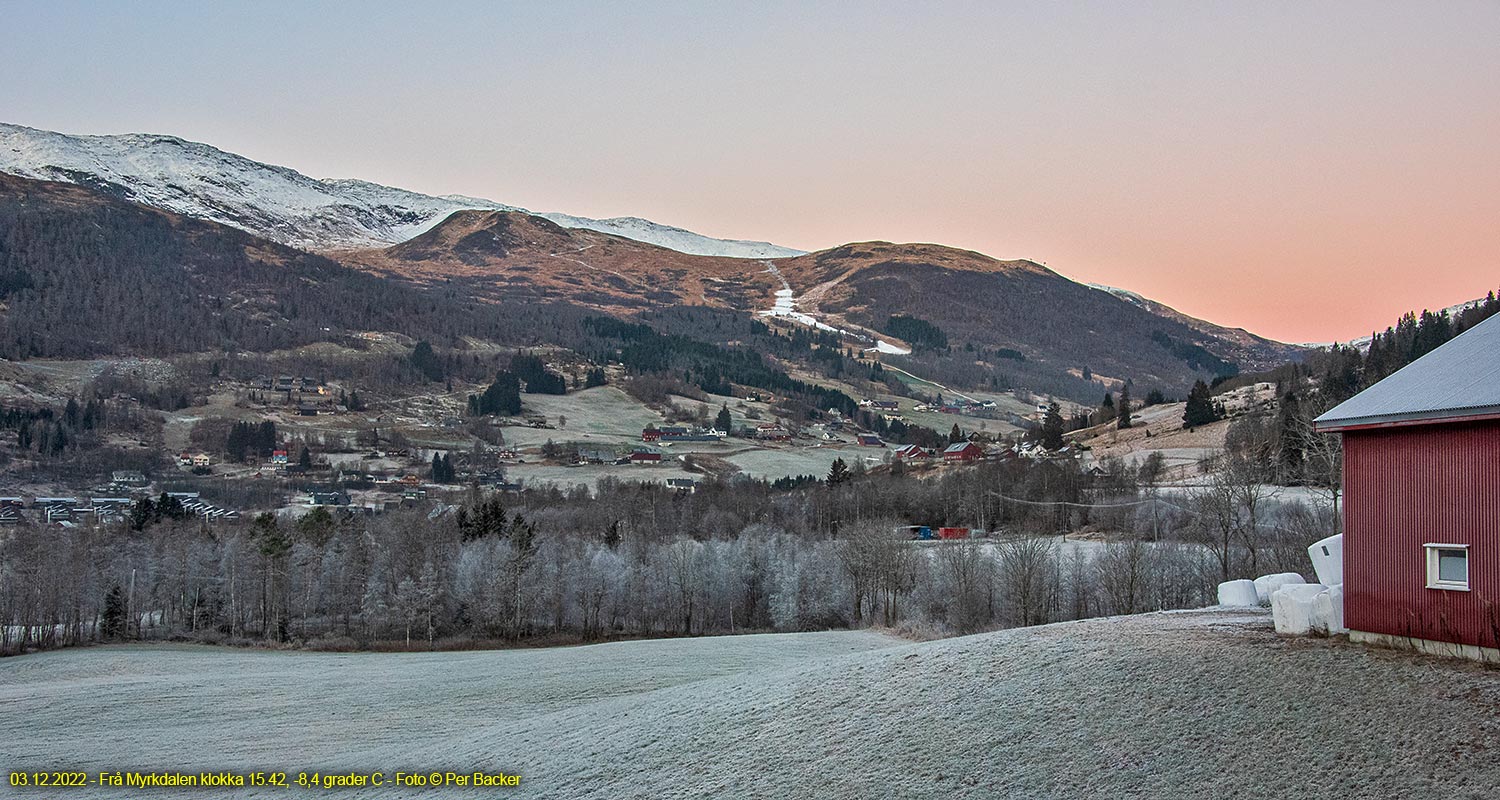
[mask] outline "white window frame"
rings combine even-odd
[[[1470,546],[1466,544],[1448,543],[1425,543],[1426,565],[1426,588],[1431,589],[1454,591],[1470,591],[1469,551]],[[1462,581],[1441,580],[1439,569],[1439,553],[1444,550],[1459,550],[1465,553],[1465,575]]]

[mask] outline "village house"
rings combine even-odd
[[[1500,315],[1483,322],[1317,418],[1316,430],[1341,434],[1344,459],[1344,503],[1342,553],[1344,623],[1355,641],[1415,647],[1424,651],[1475,658],[1500,659],[1500,463]]]
[[[309,505],[316,506],[348,506],[351,502],[348,494],[341,491],[311,491],[309,494]]]
[[[597,464],[612,463],[617,460],[617,454],[613,448],[601,447],[581,447],[578,451],[579,460],[586,463]]]

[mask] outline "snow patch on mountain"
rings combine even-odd
[[[356,179],[315,179],[289,168],[265,164],[207,145],[165,135],[141,134],[95,136],[63,134],[0,122],[0,170],[26,178],[67,182],[106,191],[131,201],[177,213],[229,225],[288,245],[313,250],[377,247],[403,242],[432,228],[455,211],[471,209],[534,212],[489,200],[458,195],[433,196]],[[536,214],[565,227],[597,230],[691,254],[745,258],[790,257],[804,252],[763,242],[718,239],[632,217],[599,220],[557,213]]]

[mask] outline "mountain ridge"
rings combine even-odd
[[[400,243],[438,224],[452,212],[471,208],[526,211],[520,207],[461,195],[434,196],[354,178],[315,179],[289,167],[266,164],[209,145],[163,134],[71,135],[0,122],[0,171],[28,178],[86,185],[159,209],[218,222],[300,249],[319,251],[369,247]],[[637,217],[598,219],[546,212],[537,214],[566,227],[599,230],[693,254],[746,258],[797,255],[803,251],[747,240],[717,239]]]

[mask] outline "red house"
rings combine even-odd
[[[1408,646],[1446,655],[1500,659],[1500,317],[1492,317],[1319,417],[1316,429],[1341,433],[1344,453],[1344,535],[1343,539],[1345,623],[1353,640]]]
[[[951,444],[943,451],[942,455],[945,462],[954,463],[967,463],[976,461],[984,457],[984,449],[972,442],[966,441],[958,443]]]

